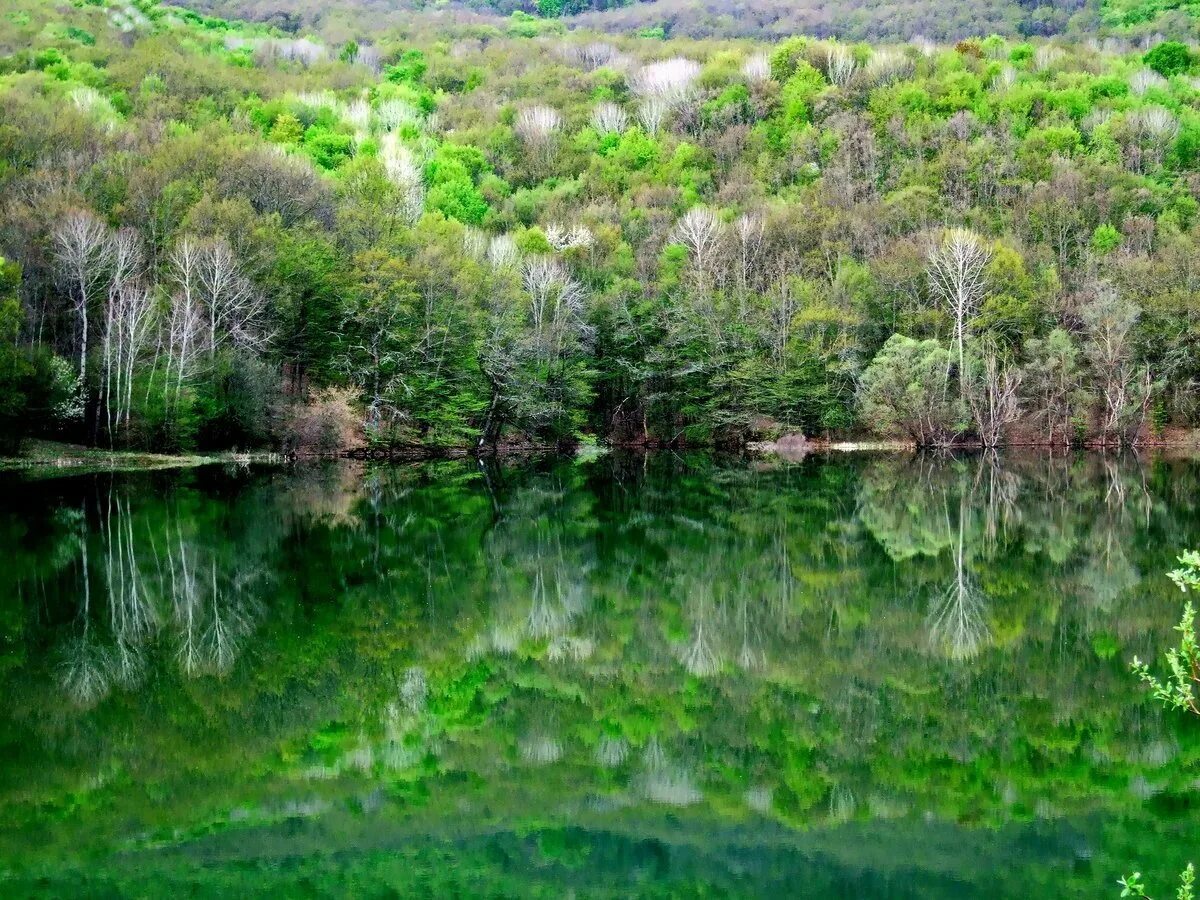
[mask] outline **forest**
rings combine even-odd
[[[0,16],[0,435],[10,452],[25,436],[161,451],[258,447],[321,452],[367,444],[433,449],[581,444],[733,446],[790,433],[834,437],[872,433],[925,445],[1119,445],[1171,440],[1198,425],[1197,218],[1200,193],[1200,59],[1193,45],[1144,33],[1161,16],[1191,17],[1187,4],[1106,4],[1102,38],[990,36],[939,44],[926,36],[872,44],[794,35],[770,43],[666,36],[663,28],[603,36],[546,14],[414,16],[331,41],[317,31],[235,22],[149,1],[18,2]]]

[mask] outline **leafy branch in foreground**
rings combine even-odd
[[[1136,872],[1131,875],[1121,878],[1118,883],[1123,887],[1120,897],[1129,897],[1150,899],[1145,892],[1145,887],[1141,880],[1141,873]],[[1176,894],[1176,900],[1194,900],[1195,869],[1193,865],[1189,864],[1180,877],[1180,885]]]
[[[1189,600],[1185,605],[1182,618],[1175,630],[1181,634],[1180,646],[1169,649],[1165,655],[1171,675],[1164,681],[1151,674],[1147,665],[1135,657],[1131,667],[1134,673],[1153,690],[1154,696],[1168,709],[1188,710],[1200,716],[1194,685],[1200,684],[1200,652],[1197,647],[1194,605]],[[1200,587],[1200,551],[1185,551],[1179,558],[1180,568],[1168,574],[1184,593]],[[1140,871],[1120,879],[1118,883],[1123,889],[1120,897],[1148,898]],[[1194,900],[1195,869],[1190,863],[1180,877],[1180,885],[1176,894],[1177,900]]]
[[[1196,611],[1192,601],[1185,603],[1182,619],[1176,629],[1181,635],[1180,645],[1167,650],[1165,656],[1171,674],[1163,681],[1149,671],[1149,666],[1135,657],[1132,664],[1133,672],[1153,690],[1154,696],[1168,708],[1190,710],[1193,714],[1200,715],[1195,686],[1200,683],[1200,650],[1197,645],[1195,622]],[[1181,567],[1168,575],[1185,593],[1200,586],[1200,551],[1186,551],[1179,559]]]

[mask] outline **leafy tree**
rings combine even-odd
[[[920,341],[898,334],[891,337],[863,373],[860,385],[860,398],[863,416],[876,423],[882,433],[903,433],[920,446],[947,442],[952,439],[964,413],[950,393],[951,355],[934,340]]]

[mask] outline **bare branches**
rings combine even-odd
[[[710,209],[703,207],[695,207],[683,216],[676,225],[673,239],[686,247],[698,274],[702,279],[711,274],[717,254],[723,243],[724,233],[724,224]]]
[[[387,176],[399,193],[399,209],[401,217],[409,226],[415,225],[424,211],[425,188],[423,171],[411,150],[399,142],[394,134],[387,134],[380,142],[380,154]]]
[[[767,55],[763,53],[758,53],[747,58],[742,67],[742,75],[750,84],[757,84],[769,80],[771,76],[771,70]]]
[[[662,98],[648,97],[641,101],[638,108],[638,120],[647,133],[652,135],[657,134],[670,110],[670,105]]]
[[[654,98],[666,102],[669,107],[678,106],[690,99],[694,83],[700,72],[700,65],[681,56],[648,64],[640,68],[629,80],[630,91],[639,98]]]
[[[989,449],[997,447],[1002,443],[1005,428],[1020,417],[1020,389],[1023,375],[1015,366],[1003,364],[993,346],[985,350],[980,366],[980,370],[972,381],[968,393],[968,400],[980,442]]]
[[[70,213],[59,222],[52,233],[52,237],[59,274],[70,292],[79,321],[79,389],[83,391],[86,380],[89,328],[89,309],[98,290],[108,276],[113,256],[113,237],[109,227],[88,210],[77,210]]]
[[[550,223],[546,229],[546,236],[549,243],[558,251],[587,248],[593,245],[594,238],[590,230],[585,226],[577,224],[567,227],[557,223]]]
[[[830,43],[826,49],[826,69],[828,77],[831,83],[837,86],[842,87],[849,83],[857,68],[857,63],[852,53],[845,47],[836,43]]]
[[[941,240],[930,247],[927,253],[927,274],[931,291],[952,317],[954,322],[954,338],[958,354],[960,384],[964,384],[966,364],[964,344],[970,327],[977,316],[987,290],[986,268],[991,258],[991,252],[979,237],[967,229],[950,229],[943,234]]]
[[[132,385],[135,367],[153,332],[155,313],[152,293],[144,282],[145,266],[139,237],[132,229],[122,229],[112,237],[112,272],[104,314],[103,354],[101,392],[110,442],[122,424],[128,432],[132,402]]]
[[[593,128],[601,135],[620,133],[628,127],[628,116],[620,106],[610,102],[604,102],[597,105],[593,110],[591,120]]]
[[[1135,94],[1140,96],[1145,94],[1150,88],[1164,88],[1168,85],[1167,80],[1153,70],[1146,68],[1135,72],[1130,79],[1130,89]]]
[[[1097,388],[1105,404],[1099,426],[1103,441],[1125,442],[1139,422],[1134,416],[1149,398],[1149,378],[1139,379],[1133,367],[1131,333],[1140,316],[1141,310],[1135,303],[1121,298],[1115,288],[1108,284],[1100,284],[1095,289],[1095,297],[1079,311],[1086,338],[1084,353],[1092,368]]]
[[[554,140],[562,125],[562,119],[557,111],[543,104],[523,108],[519,111],[514,122],[514,129],[525,146],[543,163],[548,162],[553,153]]]
[[[166,340],[167,356],[164,392],[172,392],[177,406],[184,383],[194,375],[200,361],[205,355],[211,360],[221,346],[228,342],[239,348],[257,350],[265,346],[267,339],[264,320],[266,300],[244,274],[234,253],[224,239],[200,239],[186,235],[178,241],[167,259],[167,281],[173,287]]]

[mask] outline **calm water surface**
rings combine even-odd
[[[1138,867],[1162,894],[1189,858],[1200,863],[1200,723],[1157,710],[1127,673],[1127,661],[1167,645],[1182,602],[1164,574],[1181,548],[1200,545],[1200,463],[1096,456],[927,459],[863,456],[771,465],[691,454],[479,466],[471,462],[362,468],[347,464],[0,481],[0,892],[7,896],[530,896],[1113,897],[1116,877]]]

